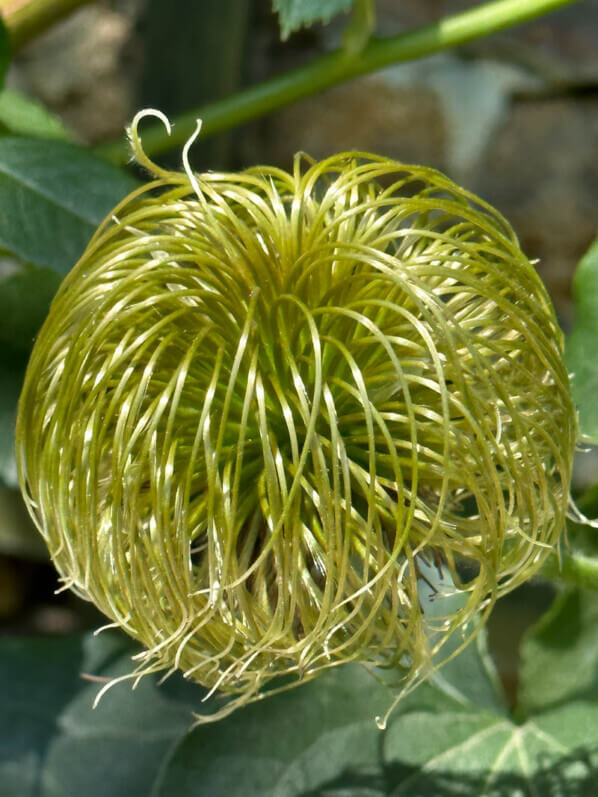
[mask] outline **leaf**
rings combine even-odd
[[[497,672],[488,652],[486,631],[482,626],[474,638],[455,658],[448,658],[455,654],[464,641],[459,629],[450,637],[442,648],[440,660],[448,659],[434,674],[430,680],[433,685],[458,704],[466,706],[472,704],[478,707],[490,708],[500,712],[504,711],[505,703]],[[462,593],[454,592],[454,585],[448,572],[440,573],[435,566],[420,563],[420,571],[425,577],[424,586],[420,591],[420,603],[427,617],[440,617],[457,612],[465,604],[466,596]]]
[[[10,38],[0,14],[0,89],[2,88],[6,72],[10,61],[11,53]]]
[[[172,744],[188,731],[191,720],[192,697],[202,691],[189,687],[185,696],[157,688],[151,679],[143,680],[135,692],[124,684],[113,687],[94,712],[91,706],[99,685],[80,678],[82,673],[114,677],[131,670],[130,643],[119,635],[105,634],[98,638],[0,639],[0,759],[0,797],[62,797],[80,795],[87,797],[126,797],[148,795]]]
[[[5,88],[0,94],[0,128],[6,133],[24,136],[31,136],[45,139],[72,140],[73,136],[66,128],[60,119],[49,111],[42,103],[16,90]]]
[[[65,275],[78,259],[99,222],[136,184],[130,177],[117,168],[98,159],[80,147],[64,142],[5,137],[0,139],[0,247],[38,266],[49,267],[61,275]]]
[[[273,8],[278,13],[283,38],[287,38],[290,33],[305,25],[309,25],[317,21],[327,22],[339,12],[348,10],[356,0],[273,0]]]
[[[389,793],[392,797],[457,797],[544,797],[584,797],[594,793],[598,777],[598,724],[596,720],[598,704],[580,701],[539,715],[521,725],[487,712],[457,713],[412,713],[401,716],[390,728],[385,741],[385,753],[390,784]]]
[[[0,341],[3,345],[3,356],[0,362],[0,482],[15,487],[17,482],[14,454],[14,427],[17,403],[23,376],[21,363],[14,364],[6,354],[8,350],[22,360],[30,348],[33,338],[44,318],[61,278],[78,259],[98,223],[136,183],[123,172],[95,158],[81,148],[59,141],[41,141],[6,137],[0,139],[0,247],[36,265],[26,265],[0,279]]]
[[[568,336],[566,344],[566,360],[569,371],[573,374],[572,385],[573,396],[579,412],[579,426],[581,434],[590,442],[598,444],[598,403],[595,398],[598,393],[598,360],[595,355],[598,345],[598,239],[596,239],[579,264],[574,279],[573,290],[576,307],[576,321],[572,333]]]
[[[598,778],[598,626],[598,613],[591,593],[569,592],[559,597],[548,612],[528,635],[522,649],[521,685],[516,715],[524,721],[518,722],[501,713],[470,704],[469,708],[458,712],[442,708],[401,714],[390,727],[384,743],[384,759],[390,796],[395,797],[500,797],[544,797],[583,797],[594,793]]]
[[[8,345],[13,349],[28,353],[31,348],[33,340],[46,316],[53,297],[60,283],[60,276],[51,269],[25,265],[15,272],[0,280],[0,342]]]
[[[174,677],[158,688],[153,677],[144,678],[134,692],[125,684],[116,685],[106,693],[96,710],[90,708],[99,685],[80,679],[81,672],[114,678],[131,670],[129,642],[114,634],[66,639],[0,640],[0,797],[53,797],[84,794],[88,797],[163,794],[244,797],[278,794],[288,797],[325,779],[335,777],[345,768],[376,778],[381,733],[374,724],[374,713],[384,710],[391,694],[358,665],[333,671],[305,686],[242,710],[214,725],[200,727],[188,734],[193,719],[191,712],[198,709],[205,690]]]
[[[525,716],[542,709],[574,699],[589,699],[598,700],[598,605],[594,591],[568,590],[557,597],[550,608],[524,638],[521,651],[521,670],[519,696],[519,711]]]
[[[151,797],[196,797],[201,794],[207,797],[293,797],[306,794],[319,794],[318,788],[329,782],[372,783],[379,777],[379,749],[382,735],[375,725],[374,715],[384,713],[392,699],[392,692],[379,684],[359,665],[349,665],[321,675],[313,682],[250,706],[213,726],[200,726],[191,733],[174,753],[162,780]]]
[[[359,665],[349,665],[328,672],[306,685],[253,705],[212,727],[200,726],[184,739],[173,755],[159,787],[151,797],[195,797],[202,794],[211,797],[303,797],[321,795],[345,797],[386,794],[386,774],[380,764],[379,753],[384,737],[374,724],[374,715],[383,716],[393,701],[396,691],[377,681]],[[478,646],[472,644],[447,665],[441,692],[429,684],[423,684],[400,702],[391,716],[391,725],[403,712],[449,710],[458,715],[464,707],[473,711],[481,704],[493,705],[498,713],[505,710],[494,689],[487,662],[480,657],[485,638],[480,633]],[[421,601],[430,609],[424,594]],[[442,611],[450,610],[443,600]]]
[[[485,629],[481,629],[474,640],[455,658],[440,667],[431,680],[431,684],[458,703],[464,706],[473,705],[479,708],[492,709],[499,713],[506,712],[504,696],[494,664],[489,654]]]
[[[0,342],[2,349],[0,360],[0,485],[18,487],[17,470],[14,450],[17,404],[23,380],[26,360],[36,334],[47,313],[51,301],[60,281],[60,276],[52,269],[23,266],[18,270],[0,279]],[[0,534],[6,534],[6,528]]]
[[[213,726],[200,726],[184,739],[174,752],[152,797],[195,797],[202,794],[211,797],[294,797],[310,795],[376,796],[386,794],[386,776],[380,762],[379,753],[384,735],[374,724],[375,715],[385,715],[397,691],[376,680],[360,665],[349,665],[327,672],[308,684],[250,706]],[[491,664],[483,657],[485,638],[481,632],[478,645],[472,644],[442,669],[441,691],[426,683],[400,702],[391,716],[391,723],[404,712],[445,709],[457,713],[464,707],[471,711],[481,705],[490,705],[498,712],[505,710],[494,688]],[[448,584],[438,577],[434,567],[425,572],[432,594],[424,588],[420,599],[428,614],[451,612],[463,598],[459,594],[435,601],[435,590]],[[457,639],[450,641],[448,653],[458,645]],[[383,680],[393,680],[391,671]]]
[[[216,723],[189,730],[206,690],[175,675],[158,687],[154,677],[145,677],[133,692],[128,682],[117,684],[106,693],[95,710],[91,708],[99,684],[81,678],[81,672],[107,679],[124,675],[133,668],[130,657],[136,650],[124,636],[106,632],[98,637],[39,639],[0,639],[0,797],[59,797],[82,794],[86,797],[124,797],[130,795],[193,797],[284,797],[325,795],[332,797],[384,797],[387,792],[387,773],[382,764],[383,733],[375,724],[375,715],[384,713],[395,694],[358,664],[332,669],[307,684],[256,703]],[[425,683],[398,705],[393,722],[405,712],[446,711],[459,718],[462,708]]]

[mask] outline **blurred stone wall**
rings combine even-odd
[[[41,36],[19,52],[9,72],[7,83],[12,86],[40,99],[59,115],[84,143],[93,143],[122,134],[124,124],[135,107],[135,89],[141,69],[141,53],[136,40],[136,24],[145,0],[117,0],[117,2],[103,2],[85,6]]]

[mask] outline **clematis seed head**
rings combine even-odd
[[[63,580],[144,646],[136,674],[176,669],[210,689],[230,696],[228,704],[210,718],[351,660],[400,671],[405,690],[425,677],[446,657],[447,642],[456,632],[464,645],[499,597],[531,577],[558,543],[567,509],[577,423],[562,355],[562,338],[548,294],[505,219],[497,211],[436,171],[365,153],[341,153],[318,163],[297,154],[291,172],[261,166],[236,173],[193,173],[185,149],[185,170],[171,173],[152,164],[143,153],[137,132],[138,116],[130,132],[138,161],[154,172],[154,179],[128,196],[104,221],[57,294],[31,356],[18,411],[17,455],[24,496]],[[461,604],[443,612],[444,590],[439,591],[432,617],[420,597],[434,567],[449,573]]]

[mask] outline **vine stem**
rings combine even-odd
[[[8,0],[2,3],[0,10],[5,26],[9,32],[13,49],[15,51],[26,44],[35,37],[82,5],[88,4],[92,0]]]
[[[445,18],[433,24],[417,28],[395,36],[384,38],[373,37],[361,51],[354,53],[341,49],[318,58],[305,65],[208,105],[175,118],[170,138],[161,125],[150,125],[143,131],[143,148],[149,157],[170,149],[182,146],[193,131],[198,118],[203,119],[202,139],[257,118],[300,99],[361,75],[377,70],[392,64],[418,59],[529,20],[572,3],[577,0],[494,0],[477,7]],[[123,139],[106,143],[95,150],[98,154],[116,163],[123,164],[129,160],[129,152]]]

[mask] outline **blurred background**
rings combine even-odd
[[[265,162],[288,168],[297,149],[318,158],[347,149],[369,150],[407,162],[424,163],[438,168],[497,207],[510,219],[528,256],[539,261],[538,268],[552,295],[563,329],[569,329],[573,319],[571,288],[573,269],[598,232],[598,0],[585,0],[557,13],[458,49],[409,64],[395,66],[327,91],[223,135],[197,142],[191,157],[197,169],[234,169]],[[86,5],[17,52],[6,85],[40,100],[63,120],[77,141],[94,146],[123,135],[124,127],[139,107],[156,107],[173,117],[306,62],[339,46],[348,15],[300,32],[282,42],[270,0],[203,0],[193,3],[168,3],[161,0],[107,0]],[[41,542],[29,524],[16,491],[0,487],[0,628],[9,633],[65,633],[100,624],[95,611],[68,594],[54,597],[56,583]],[[376,0],[376,34],[388,36],[477,4],[463,0]],[[550,589],[539,586],[519,592],[517,613],[505,609],[491,629],[507,680],[515,643],[522,628],[550,598]],[[598,479],[595,457],[585,456],[575,478],[578,491]],[[158,159],[176,166],[181,162],[179,152]],[[1,9],[24,0],[0,0]],[[504,653],[508,637],[512,653]]]

